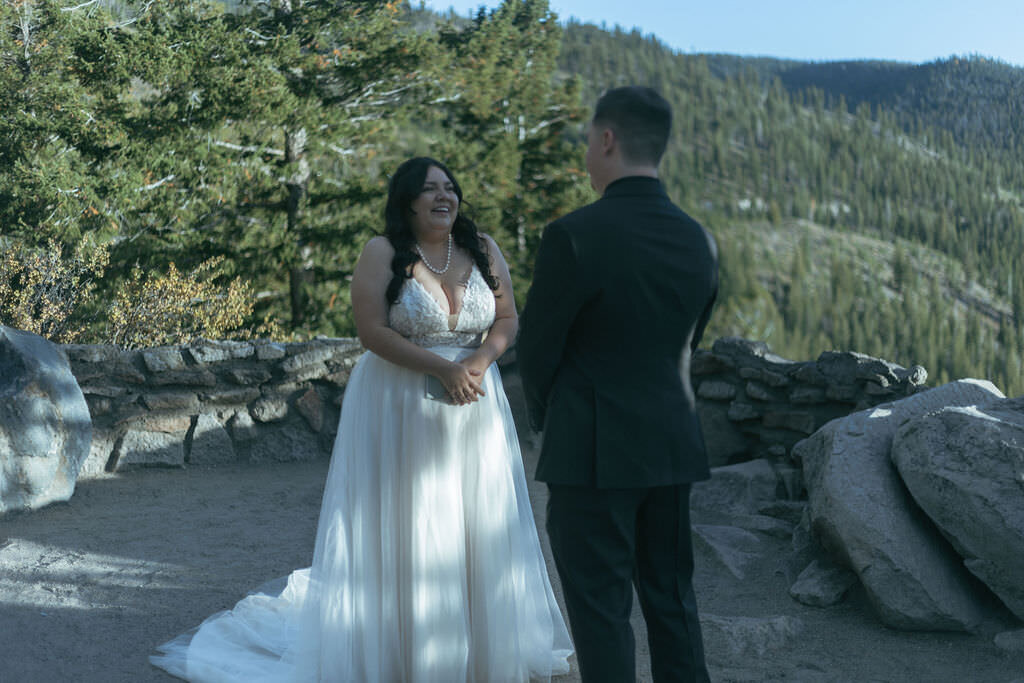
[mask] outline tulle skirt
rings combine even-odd
[[[452,406],[426,397],[426,377],[366,352],[357,363],[347,387],[323,499],[312,567],[291,573],[283,590],[250,594],[229,611],[212,616],[198,628],[163,645],[151,662],[176,676],[202,682],[390,682],[484,683],[542,680],[567,672],[572,646],[550,584],[528,498],[525,475],[511,413],[496,366],[491,365],[482,382],[486,395],[470,406]],[[432,350],[454,361],[472,350],[436,346]]]

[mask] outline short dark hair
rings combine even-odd
[[[610,127],[621,145],[623,157],[627,162],[649,164],[657,166],[666,149],[672,120],[671,105],[653,88],[639,86],[625,86],[606,91],[597,102],[592,123]]]

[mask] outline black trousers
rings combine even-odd
[[[692,583],[693,561],[689,511],[690,484],[636,489],[601,489],[550,484],[546,526],[563,590],[583,683],[627,683],[635,681],[635,640],[629,621],[634,584],[647,626],[653,677],[657,683],[708,682],[702,638]]]

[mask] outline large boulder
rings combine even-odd
[[[896,435],[891,456],[912,496],[963,557],[967,568],[990,588],[1019,618],[1024,619],[1024,396],[1015,399],[996,401],[977,408],[947,408],[905,424]]]
[[[80,467],[90,453],[92,427],[88,407],[66,358],[56,345],[34,334],[0,325],[0,513],[16,510],[34,509],[58,501],[66,501],[72,496]]]
[[[988,616],[982,607],[981,588],[965,569],[958,555],[911,499],[890,458],[891,441],[901,425],[908,420],[950,405],[968,406],[987,403],[1004,396],[988,381],[962,380],[832,421],[794,448],[793,455],[802,461],[812,527],[823,546],[847,564],[858,576],[880,619],[891,627],[910,630],[971,630]]]

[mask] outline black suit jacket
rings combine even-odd
[[[517,352],[531,426],[544,432],[536,478],[554,484],[620,488],[658,486],[696,481],[709,476],[706,453],[689,376],[689,355],[700,341],[717,293],[718,263],[715,241],[700,225],[671,202],[658,179],[631,176],[610,183],[601,199],[547,225],[537,255],[533,281],[522,316]]]

